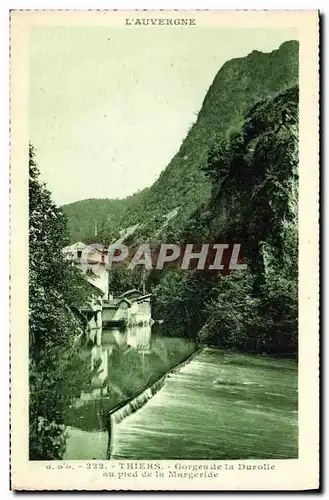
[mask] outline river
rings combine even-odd
[[[298,458],[297,381],[297,364],[291,360],[274,359],[258,356],[234,354],[214,349],[205,349],[178,372],[169,376],[164,387],[140,409],[127,417],[112,430],[112,459],[269,459]]]

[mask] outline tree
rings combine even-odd
[[[83,325],[77,313],[78,308],[86,301],[88,296],[87,285],[81,273],[65,260],[61,250],[68,242],[65,217],[60,209],[52,202],[50,193],[44,184],[39,181],[39,172],[36,166],[34,148],[30,145],[29,154],[29,387],[30,391],[29,412],[29,437],[30,459],[35,460],[61,459],[65,450],[65,427],[66,413],[71,403],[79,394],[89,371],[81,366],[82,362],[77,349],[77,340],[83,332]]]
[[[218,209],[219,215],[214,217],[211,228],[217,228],[228,237],[234,233],[246,242],[244,248],[250,272],[239,276],[230,276],[219,281],[217,288],[218,295],[208,306],[208,320],[200,334],[200,340],[222,346],[270,353],[295,355],[297,351],[298,265],[298,87],[292,87],[273,98],[259,101],[248,113],[242,127],[231,135],[224,144],[219,144],[217,152],[211,156],[205,172],[213,179],[213,207]]]
[[[137,267],[132,270],[123,265],[122,267],[118,268],[114,268],[110,270],[109,275],[109,293],[113,295],[118,296],[130,289],[141,289],[142,279],[142,271]]]

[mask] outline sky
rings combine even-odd
[[[254,50],[269,52],[277,48],[286,40],[296,39],[295,29],[222,29],[190,27],[127,28],[99,26],[47,26],[33,28],[30,40],[29,89],[29,138],[35,148],[42,180],[46,182],[55,202],[60,205],[88,198],[122,198],[152,184],[177,152],[189,128],[195,121],[207,91],[220,67],[229,59],[245,56]]]

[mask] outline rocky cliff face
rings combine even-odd
[[[236,129],[227,140],[222,141],[213,153],[206,170],[213,183],[213,190],[211,200],[205,207],[208,218],[208,228],[207,237],[215,238],[220,234],[229,239],[239,239],[245,246],[250,262],[257,265],[261,256],[265,268],[271,263],[281,267],[293,252],[297,252],[298,194],[298,87],[294,86],[274,97],[260,101],[248,113],[242,126]]]
[[[293,355],[297,350],[298,282],[298,87],[295,86],[282,92],[275,97],[262,100],[253,107],[246,116],[244,123],[233,132],[228,139],[221,141],[209,160],[206,170],[213,183],[212,198],[194,218],[194,227],[199,228],[203,225],[203,238],[209,241],[221,238],[226,242],[238,241],[243,244],[244,259],[249,265],[246,271],[217,280],[212,286],[211,293],[202,306],[208,313],[202,318],[203,326],[199,334],[200,340],[226,347]],[[200,234],[199,230],[189,236],[192,240]]]
[[[199,336],[200,341],[222,347],[252,351],[294,355],[297,351],[298,261],[297,205],[298,199],[298,43],[291,41],[283,44],[279,49],[268,54],[253,52],[245,58],[229,61],[220,69],[206,96],[196,122],[191,128],[180,149],[154,185],[135,196],[114,203],[110,200],[88,200],[64,208],[68,216],[73,238],[77,227],[82,240],[88,224],[93,229],[95,210],[103,204],[99,214],[110,204],[113,210],[104,213],[102,240],[109,243],[118,237],[119,230],[139,224],[123,242],[134,245],[143,242],[208,242],[243,243],[244,260],[249,264],[246,272],[233,272],[225,277],[179,270],[155,276],[156,272],[148,274],[146,286],[153,291],[155,314],[162,318],[168,335],[179,334],[189,337]],[[115,294],[115,273],[112,273],[112,290]],[[125,276],[118,276],[119,286]]]
[[[211,196],[212,184],[205,174],[209,161],[209,155],[218,150],[218,145],[224,141],[243,124],[250,109],[260,101],[276,96],[281,92],[296,85],[298,81],[298,43],[293,41],[283,43],[280,48],[269,53],[254,51],[246,57],[231,60],[225,63],[217,74],[206,95],[201,109],[196,120],[173,159],[160,175],[158,180],[148,189],[127,199],[115,201],[109,200],[87,200],[63,206],[68,218],[72,240],[89,239],[93,236],[94,221],[96,213],[102,238],[110,241],[116,238],[119,230],[140,222],[135,237],[136,241],[155,236],[159,240],[172,238],[177,240],[196,208],[201,207]],[[178,214],[165,224],[167,214],[175,210]],[[262,114],[259,108],[258,115]]]

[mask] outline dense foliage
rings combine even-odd
[[[110,293],[117,296],[131,289],[143,289],[143,276],[139,268],[137,267],[133,270],[129,270],[124,267],[116,269],[112,269],[109,275],[109,289]]]
[[[172,243],[179,240],[196,208],[202,206],[209,198],[213,183],[204,173],[203,169],[207,168],[209,155],[213,149],[217,149],[220,142],[225,140],[243,123],[245,115],[251,107],[263,99],[275,96],[283,90],[295,85],[298,80],[298,41],[284,42],[279,49],[267,54],[255,51],[246,57],[227,61],[218,72],[207,93],[196,121],[191,127],[179,150],[152,186],[122,200],[101,200],[93,199],[76,202],[62,207],[68,218],[70,234],[72,242],[81,240],[90,243],[95,239],[94,233],[95,219],[98,224],[97,242],[108,243],[118,238],[121,230],[139,224],[134,234],[133,243],[148,240],[170,241]],[[178,208],[177,215],[168,221],[165,215]]]
[[[153,291],[153,309],[156,319],[164,319],[163,328],[167,335],[198,336],[200,341],[228,348],[269,353],[292,354],[297,353],[298,249],[297,215],[298,193],[298,47],[298,42],[285,42],[278,50],[266,55],[255,51],[245,58],[228,61],[219,71],[206,96],[196,122],[191,128],[179,151],[153,186],[125,200],[114,200],[116,209],[111,213],[99,215],[103,222],[101,237],[107,242],[114,240],[125,227],[139,224],[124,242],[135,245],[144,241],[187,242],[238,242],[242,244],[248,272],[233,272],[227,276],[216,277],[212,274],[174,270],[164,273],[153,271],[146,276],[146,288]],[[77,239],[77,227],[80,239],[89,234],[85,225],[92,229],[97,212],[96,205],[87,213],[81,210],[93,201],[88,200],[63,207],[69,218],[72,240]],[[126,270],[112,275],[109,292],[116,293],[129,286],[140,287],[138,274],[129,277]],[[175,217],[167,217],[176,208]],[[112,200],[102,200],[109,204]]]
[[[187,318],[192,315],[194,326],[202,326],[198,337],[201,341],[225,347],[251,351],[287,354],[295,353],[297,348],[298,254],[297,220],[298,162],[298,89],[294,87],[271,99],[259,103],[247,114],[244,124],[227,139],[219,144],[217,150],[210,155],[206,171],[213,183],[213,197],[204,207],[204,212],[197,210],[187,228],[188,240],[196,241],[200,236],[209,242],[224,234],[227,242],[236,239],[243,242],[245,259],[249,265],[249,271],[232,271],[230,275],[206,279],[199,273],[192,273],[192,277],[178,270],[173,277],[168,272],[156,289],[157,309],[163,316],[168,328],[177,329],[179,324],[186,325],[186,333],[194,331]]]
[[[61,210],[53,203],[49,192],[39,180],[39,175],[32,145],[29,152],[29,326],[29,387],[30,391],[29,410],[29,451],[31,460],[39,460],[60,459],[65,449],[65,416],[69,405],[75,397],[79,396],[88,371],[80,359],[77,347],[77,341],[84,329],[76,309],[87,300],[86,283],[79,271],[64,260],[61,250],[68,242],[65,217]]]

